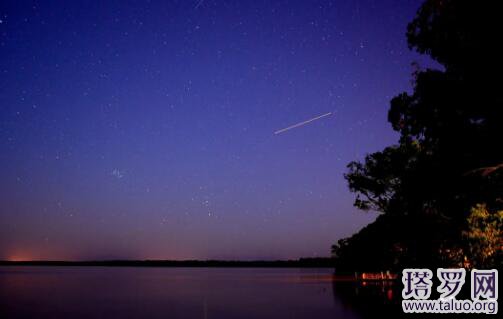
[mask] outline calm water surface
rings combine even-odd
[[[354,295],[363,287],[355,287],[353,282],[350,287],[346,282],[340,288],[333,282],[330,269],[227,268],[171,268],[95,267],[0,267],[0,318],[205,318],[349,318],[363,318],[366,314],[361,312],[362,305],[354,302]],[[385,297],[389,298],[390,291],[381,287],[376,291],[383,291]]]

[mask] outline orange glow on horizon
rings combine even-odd
[[[9,256],[7,259],[7,261],[17,262],[22,261],[31,261],[32,259],[26,257],[16,256]]]
[[[22,261],[33,261],[34,259],[31,254],[24,252],[16,252],[7,256],[6,260],[9,261],[15,261],[13,262]]]

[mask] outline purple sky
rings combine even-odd
[[[375,218],[352,207],[353,198],[343,177],[347,164],[398,140],[386,120],[390,97],[410,88],[411,62],[427,60],[408,50],[405,37],[406,24],[412,19],[421,1],[185,1],[61,1],[57,2],[1,1],[0,11],[0,259],[108,259],[112,258],[207,259],[273,259],[328,255],[331,243],[360,229]],[[331,115],[277,135],[272,132],[331,111]]]

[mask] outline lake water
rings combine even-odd
[[[358,302],[366,299],[357,295],[363,287],[357,287],[355,283],[341,283],[341,288],[334,283],[331,269],[251,268],[164,268],[100,267],[0,267],[0,318],[162,318],[166,319],[187,318],[308,318],[313,319],[332,318],[366,318],[365,306]],[[387,300],[391,290],[379,286],[377,299]]]

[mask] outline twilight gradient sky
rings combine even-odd
[[[398,140],[386,121],[390,97],[410,88],[411,61],[429,62],[406,49],[405,29],[421,2],[397,0],[371,1],[208,1],[1,1],[0,7],[0,259],[83,259],[138,258],[183,259],[187,258],[270,259],[328,255],[331,243],[353,233],[376,217],[353,209],[353,199],[343,178],[347,163]],[[275,136],[274,131],[330,111],[332,115]]]

